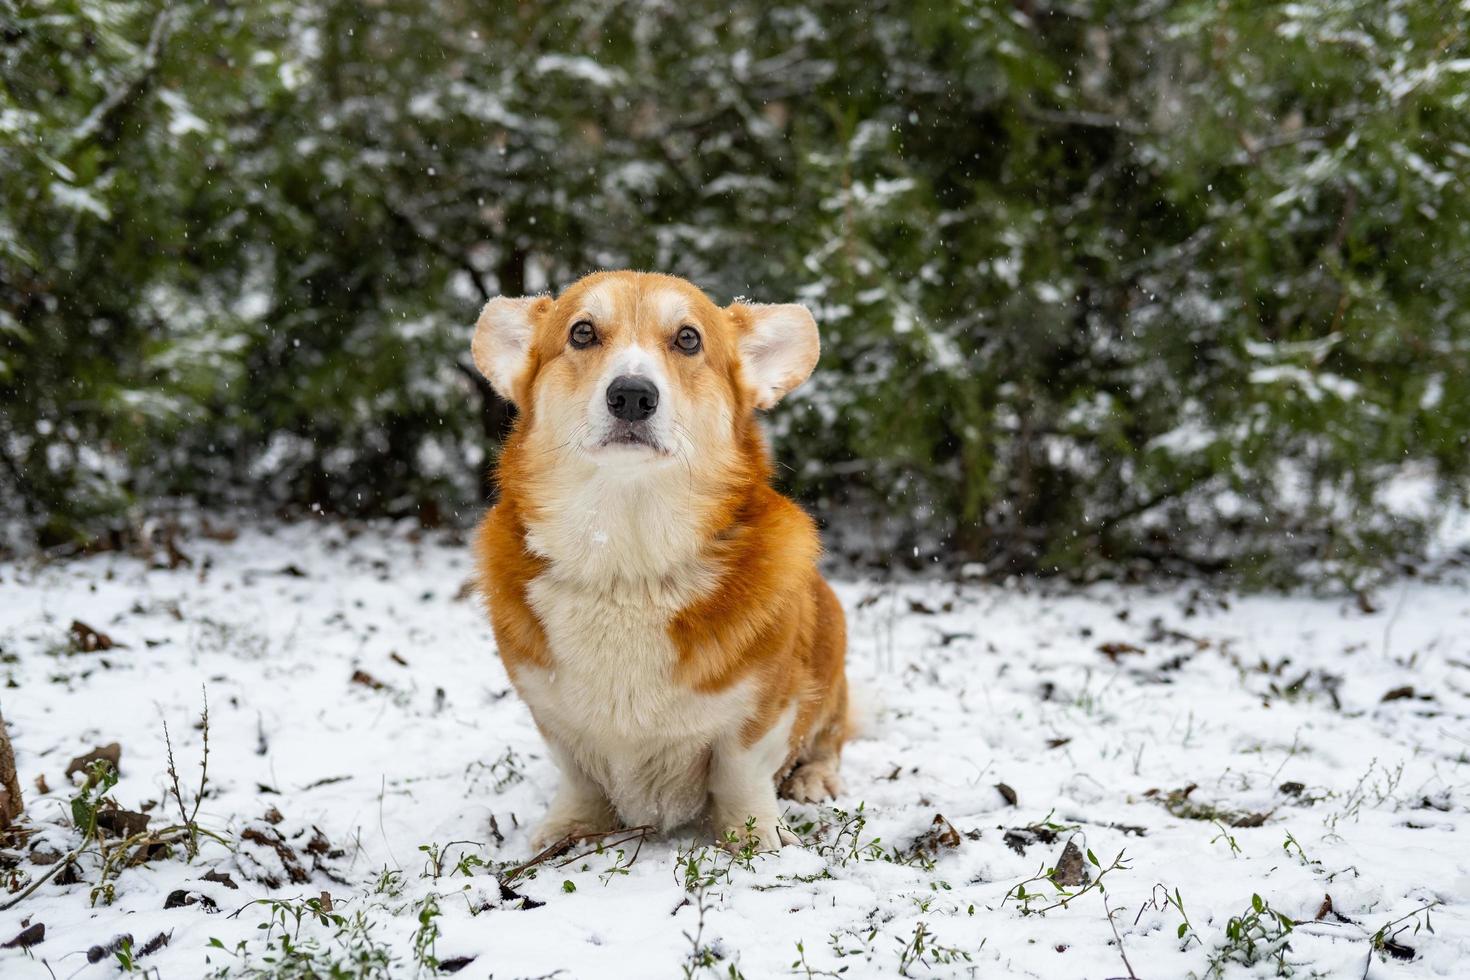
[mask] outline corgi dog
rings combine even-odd
[[[474,533],[475,566],[501,657],[561,773],[558,790],[531,843],[536,852],[565,838],[646,825],[665,831],[704,817],[720,841],[772,850],[796,839],[780,825],[777,793],[807,803],[839,793],[838,757],[849,733],[844,614],[816,565],[821,545],[812,519],[769,486],[773,469],[757,415],[805,380],[819,359],[818,329],[803,305],[717,304],[685,279],[621,270],[591,274],[554,297],[491,298],[478,318],[472,344],[474,363],[519,415],[498,461],[499,499]]]

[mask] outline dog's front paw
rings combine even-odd
[[[815,803],[834,798],[841,792],[842,787],[841,780],[835,767],[827,763],[807,763],[797,767],[781,785],[781,796],[798,802]]]
[[[719,845],[735,854],[747,850],[754,852],[776,851],[787,845],[800,843],[800,839],[777,821],[753,821],[741,826],[726,829],[719,840]]]

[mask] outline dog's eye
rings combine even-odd
[[[678,331],[675,337],[674,344],[679,351],[687,355],[692,355],[699,352],[702,346],[702,342],[699,332],[691,326],[682,326]]]
[[[598,343],[598,338],[596,332],[591,322],[584,320],[580,320],[572,325],[569,338],[572,347],[579,349],[583,349]]]

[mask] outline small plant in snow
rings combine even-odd
[[[898,973],[903,976],[909,976],[908,970],[916,963],[927,966],[932,965],[945,965],[971,961],[971,954],[956,947],[941,945],[922,920],[915,927],[913,934],[900,948]]]
[[[208,777],[209,737],[210,731],[207,695],[206,690],[203,695],[203,705],[201,723],[203,743],[199,786],[194,799],[192,809],[187,809],[184,801],[166,719],[163,724],[168,764],[167,772],[171,780],[171,788],[179,810],[180,824],[188,832],[185,844],[187,854],[191,861],[199,855],[197,814],[207,787]]]
[[[1212,845],[1222,840],[1226,842],[1232,858],[1238,857],[1242,852],[1235,838],[1224,825],[1217,820],[1213,821],[1220,832],[1209,841]]]
[[[501,793],[510,787],[525,780],[525,760],[512,748],[508,747],[499,757],[488,763],[477,761],[470,764],[465,771],[468,778],[470,792],[477,790],[482,778],[488,776],[496,793]]]
[[[217,938],[210,938],[209,947],[230,957],[212,975],[217,978],[240,977],[256,980],[313,980],[325,977],[351,977],[360,980],[388,980],[395,975],[395,961],[387,945],[373,935],[373,923],[362,910],[345,917],[317,898],[303,900],[261,900],[270,910],[269,920],[261,925],[263,950],[256,951],[243,939],[230,949]],[[331,931],[325,936],[301,933],[304,925]]]
[[[438,970],[439,964],[435,950],[439,932],[437,919],[441,915],[437,895],[430,893],[420,902],[417,918],[418,926],[414,933],[412,942],[415,959],[422,971],[433,973]]]
[[[489,863],[471,850],[463,850],[451,866],[451,849],[456,847],[483,848],[484,844],[468,840],[456,840],[441,846],[433,842],[419,845],[418,850],[426,855],[424,870],[420,873],[420,877],[436,880],[446,875],[452,876],[456,874],[466,877],[473,877],[476,869],[488,867]]]
[[[119,971],[126,974],[132,974],[138,972],[138,967],[133,948],[133,943],[130,936],[121,936],[113,955],[118,965]]]
[[[1273,908],[1257,894],[1252,894],[1250,907],[1227,922],[1224,941],[1211,953],[1205,977],[1223,977],[1227,965],[1233,963],[1249,966],[1264,963],[1274,964],[1275,977],[1292,976],[1292,970],[1285,957],[1290,950],[1290,936],[1295,924],[1291,918]]]
[[[870,960],[872,956],[872,945],[879,931],[876,926],[871,928],[865,933],[860,933],[849,930],[844,930],[830,934],[828,941],[834,955],[840,958],[851,956],[860,956]]]
[[[1320,872],[1322,868],[1321,862],[1310,858],[1292,833],[1288,831],[1285,840],[1281,846],[1288,855],[1292,855],[1304,866]]]
[[[691,847],[678,853],[675,864],[676,874],[681,880],[686,892],[693,893],[711,888],[720,883],[731,884],[734,868],[751,871],[755,857],[760,853],[753,844],[754,820],[748,821],[743,835],[728,831],[722,846]]]
[[[1421,930],[1434,933],[1429,911],[1442,903],[1436,900],[1424,904],[1405,915],[1389,921],[1379,928],[1370,938],[1369,964],[1374,954],[1390,956],[1399,959],[1412,959],[1414,955],[1413,949],[1399,942],[1398,937],[1412,928],[1411,935],[1417,935]],[[1367,975],[1367,967],[1363,975]]]
[[[1342,798],[1342,804],[1339,809],[1328,814],[1324,820],[1325,825],[1332,831],[1343,821],[1356,821],[1364,807],[1379,807],[1392,800],[1397,806],[1395,794],[1403,775],[1404,765],[1400,763],[1391,769],[1384,765],[1380,776],[1374,774],[1380,767],[1376,758],[1370,761],[1368,768],[1353,787]]]
[[[394,869],[390,869],[385,866],[378,876],[374,884],[373,893],[391,898],[395,898],[401,895],[405,884],[403,872]]]
[[[1089,848],[1086,852],[1086,859],[1096,870],[1096,876],[1079,887],[1062,884],[1057,868],[1042,866],[1038,873],[1012,887],[1002,900],[1002,906],[1013,900],[1017,902],[1023,915],[1044,914],[1059,907],[1065,908],[1073,901],[1093,891],[1106,892],[1103,883],[1106,876],[1116,871],[1127,870],[1129,865],[1124,856],[1125,851],[1120,851],[1105,868]],[[1025,886],[1044,881],[1051,886],[1052,892],[1029,890]]]
[[[797,941],[795,945],[798,955],[797,959],[792,962],[790,972],[804,976],[808,980],[812,980],[816,977],[841,977],[848,967],[844,966],[835,971],[825,970],[811,966],[807,961],[803,941]]]
[[[745,980],[734,962],[726,963],[724,971],[719,968],[724,956],[704,939],[705,923],[706,916],[711,907],[709,891],[712,883],[700,877],[692,890],[693,900],[697,914],[695,930],[692,934],[686,930],[683,934],[690,944],[690,949],[681,965],[682,976],[687,980],[704,975],[723,976],[733,980]]]
[[[1194,928],[1185,909],[1181,891],[1176,887],[1171,893],[1166,885],[1157,882],[1149,899],[1144,902],[1135,918],[1135,926],[1145,911],[1150,909],[1161,912],[1173,906],[1182,920],[1177,928],[1177,936],[1181,943],[1181,949],[1188,948],[1189,939],[1193,939],[1201,946],[1205,945]]]
[[[74,826],[84,839],[90,839],[96,834],[98,810],[108,791],[118,782],[118,773],[110,761],[99,759],[88,768],[82,785],[71,801],[71,814]]]
[[[885,860],[890,858],[879,837],[863,840],[866,823],[865,803],[860,802],[854,811],[850,812],[836,807],[826,808],[830,815],[819,823],[808,822],[795,826],[794,830],[813,851],[837,867],[844,867],[855,862]]]

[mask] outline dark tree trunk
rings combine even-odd
[[[0,829],[8,828],[22,812],[23,802],[12,748],[3,717],[0,715]]]

